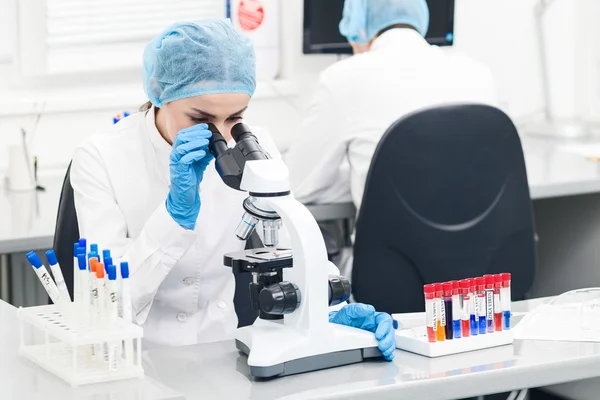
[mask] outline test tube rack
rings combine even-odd
[[[119,318],[107,328],[98,324],[92,325],[87,318],[74,318],[83,316],[73,303],[67,304],[19,308],[18,313],[20,325],[20,339],[19,354],[73,386],[143,377],[144,373],[141,362],[141,341],[143,334],[143,328]],[[93,344],[107,343],[121,343],[126,340],[131,340],[135,344],[131,360],[120,359],[117,369],[111,370],[103,358],[93,360],[89,352]]]
[[[412,328],[400,330],[396,331],[396,347],[399,349],[422,355],[429,357],[437,357],[501,346],[513,344],[513,332],[509,330],[500,331],[456,339],[437,342],[429,342],[427,336],[426,326],[420,326]]]

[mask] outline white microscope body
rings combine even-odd
[[[248,191],[249,195],[243,205],[246,212],[235,233],[242,240],[248,240],[260,220],[262,223],[265,248],[225,254],[224,264],[231,267],[234,273],[252,273],[253,281],[249,286],[252,308],[261,312],[253,325],[239,328],[236,333],[236,347],[247,355],[251,375],[257,377],[282,376],[360,362],[365,358],[381,357],[374,334],[368,331],[329,322],[329,304],[334,305],[346,300],[350,294],[349,281],[337,276],[340,272],[328,259],[324,241],[320,229],[309,210],[295,199],[290,190],[288,167],[281,160],[271,159],[245,124],[241,123],[232,127],[231,134],[237,145],[231,149],[213,124],[208,127],[213,133],[209,149],[216,159],[216,168],[225,184],[236,190]],[[283,223],[291,239],[291,249],[278,249],[278,231]]]
[[[246,162],[240,188],[255,195],[267,194],[267,197],[256,197],[255,205],[264,210],[273,210],[279,215],[290,236],[293,255],[293,268],[283,269],[283,280],[293,283],[297,286],[301,295],[300,305],[294,312],[284,315],[283,323],[258,318],[253,325],[237,329],[236,340],[239,349],[248,354],[248,364],[253,375],[266,377],[300,372],[359,362],[365,357],[380,356],[374,334],[370,332],[329,322],[328,275],[340,273],[328,259],[322,234],[313,216],[305,206],[296,200],[290,192],[288,167],[280,160],[269,159]],[[286,192],[290,194],[270,197],[269,194]],[[369,349],[364,355],[363,349]]]

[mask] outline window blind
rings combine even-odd
[[[184,20],[194,20],[212,18],[224,18],[226,10],[226,0],[63,0],[46,0],[46,43],[49,50],[53,48],[117,43],[146,42],[173,22]]]

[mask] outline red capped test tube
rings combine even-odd
[[[487,329],[486,328],[486,301],[485,282],[485,278],[481,277],[476,277],[477,297],[477,308],[478,316],[479,334],[485,334]]]
[[[442,284],[444,296],[443,300],[445,313],[445,334],[446,340],[453,340],[453,322],[452,318],[453,314],[453,304],[452,300],[453,284],[452,282],[446,282]]]
[[[484,275],[485,283],[486,305],[486,321],[487,333],[492,333],[495,331],[494,320],[494,275],[488,275]]]
[[[470,308],[471,301],[470,284],[470,279],[464,279],[459,282],[460,286],[460,301],[462,313],[461,312],[462,337],[470,337],[470,317],[471,313]]]
[[[470,285],[470,332],[471,336],[478,335],[478,315],[477,308],[478,310],[477,303],[477,292],[476,279],[474,278],[469,279]]]
[[[435,293],[435,298],[436,314],[438,315],[436,337],[437,341],[445,341],[445,332],[446,320],[445,307],[443,295],[443,288],[441,283],[434,283]]]
[[[510,288],[511,284],[511,273],[502,273],[502,287],[500,291],[500,300],[502,305],[503,323],[503,330],[510,330],[511,306],[511,292]]]
[[[455,281],[451,281],[452,285],[452,304],[453,338],[458,339],[462,337],[461,332],[461,325],[462,309],[460,299],[460,288],[459,281],[453,280]]]
[[[495,331],[502,331],[502,309],[500,301],[500,296],[502,285],[502,275],[497,273],[494,277],[494,315]]]
[[[424,288],[426,319],[427,336],[429,342],[436,342],[437,318],[435,307],[435,289],[434,285],[426,284]]]

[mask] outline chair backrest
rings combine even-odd
[[[53,245],[66,283],[72,299],[73,297],[73,284],[74,280],[73,267],[73,245],[80,237],[79,233],[77,216],[74,201],[74,193],[70,181],[70,174],[71,164],[69,164],[63,184],[58,211]],[[251,280],[250,274],[241,274],[235,275],[236,281],[236,287],[234,299],[234,305],[238,318],[238,325],[241,326],[251,325],[258,315],[258,312],[252,310],[249,291],[249,284]],[[262,247],[262,243],[255,231],[246,244],[246,249]]]
[[[472,104],[443,106],[422,110],[401,118],[390,127],[382,138],[373,157],[356,226],[352,280],[353,294],[356,301],[372,304],[379,310],[389,312],[414,312],[424,310],[423,284],[480,276],[489,273],[511,272],[513,300],[522,298],[532,285],[536,263],[532,208],[521,142],[515,127],[507,115],[494,107]]]
[[[70,182],[70,174],[71,164],[69,164],[63,183],[59,205],[57,216],[53,247],[54,248],[66,283],[72,299],[73,297],[73,284],[74,280],[73,265],[73,244],[78,241],[79,237],[78,221],[74,203],[74,196],[73,189]]]

